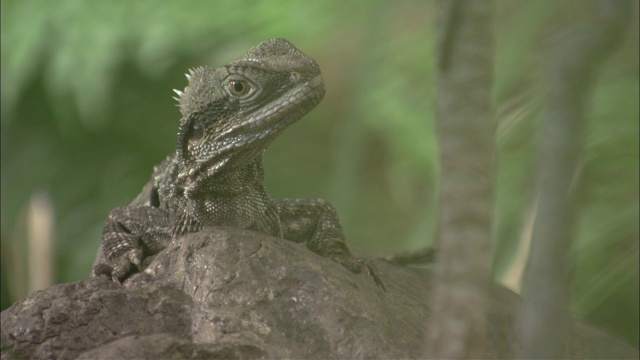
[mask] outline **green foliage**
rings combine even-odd
[[[593,100],[587,103],[588,116],[584,125],[584,149],[572,196],[576,197],[578,223],[574,247],[575,284],[572,308],[581,317],[607,327],[633,343],[638,343],[638,185],[638,19],[636,15],[624,46],[605,64],[602,75],[595,84]],[[530,2],[520,4],[506,3],[501,9],[510,8],[512,16],[498,18],[500,28],[515,30],[501,32],[498,38],[495,93],[498,125],[499,164],[497,198],[495,273],[499,279],[508,275],[514,265],[519,266],[517,254],[527,236],[526,221],[530,220],[533,202],[531,189],[535,180],[538,128],[544,114],[545,96],[544,67],[546,43],[554,30],[581,18],[566,16],[567,12],[558,13],[557,9],[585,11],[573,8],[566,2]],[[513,13],[515,6],[522,7]]]
[[[279,33],[286,29],[299,28],[305,36],[311,36],[329,25],[322,21],[309,22],[304,20],[316,14],[326,14],[317,19],[328,19],[327,14],[330,8],[321,2],[306,4],[286,1],[274,6],[267,1],[209,2],[195,0],[160,3],[153,1],[112,2],[67,0],[56,2],[42,0],[10,1],[2,2],[2,27],[3,121],[11,120],[10,114],[30,81],[42,71],[46,79],[48,90],[56,102],[72,102],[82,116],[78,118],[90,127],[103,126],[102,122],[109,121],[102,114],[108,110],[109,96],[114,87],[114,73],[123,62],[134,62],[143,74],[156,77],[162,75],[184,54],[202,53],[220,46],[229,39],[244,41],[242,48],[264,34]]]
[[[350,245],[377,254],[417,247],[432,241],[436,222],[437,154],[435,123],[435,27],[433,3],[417,0],[402,2],[366,1],[189,1],[171,2],[147,1],[7,0],[2,2],[1,40],[2,234],[3,250],[23,241],[20,214],[33,194],[43,189],[52,195],[56,219],[56,280],[62,282],[87,277],[100,237],[102,223],[110,209],[129,203],[148,179],[152,166],[173,150],[179,114],[173,103],[171,89],[187,85],[181,74],[188,68],[203,65],[217,66],[244,53],[247,48],[266,38],[285,37],[319,61],[327,86],[326,100],[307,117],[288,131],[266,152],[267,184],[274,197],[326,197],[335,204],[343,220]],[[585,149],[576,187],[580,208],[576,247],[575,312],[637,342],[638,332],[638,14],[626,46],[606,64],[606,71],[596,86],[585,136]],[[572,18],[570,2],[509,0],[496,3],[496,56],[494,96],[498,129],[498,161],[495,272],[499,280],[514,264],[515,255],[520,246],[534,178],[538,123],[544,111],[543,50],[550,31]],[[8,251],[3,252],[3,292],[13,270],[5,268]]]

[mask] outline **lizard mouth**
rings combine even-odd
[[[322,75],[318,73],[308,81],[286,92],[280,96],[278,101],[273,102],[255,112],[246,120],[237,126],[229,130],[215,141],[219,145],[206,155],[199,159],[195,159],[196,166],[191,168],[188,173],[189,176],[196,175],[187,182],[191,183],[184,188],[188,190],[197,189],[198,185],[206,181],[224,168],[231,166],[235,168],[243,166],[254,159],[286,128],[300,119],[318,104],[323,98],[325,91]]]
[[[220,154],[230,151],[251,150],[261,151],[286,128],[303,117],[321,101],[325,92],[322,75],[318,74],[305,83],[281,95],[279,100],[271,103],[255,112],[246,120],[239,125],[230,129],[216,141],[222,145],[213,152]],[[209,155],[202,160],[207,161]]]

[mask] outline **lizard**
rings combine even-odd
[[[317,62],[284,39],[270,39],[252,48],[242,57],[218,68],[198,67],[185,74],[189,84],[183,91],[175,90],[181,115],[175,152],[154,168],[151,179],[132,203],[112,210],[105,221],[100,249],[93,269],[93,276],[107,276],[119,284],[132,273],[139,270],[143,257],[156,254],[184,235],[211,226],[226,226],[255,231],[306,245],[308,249],[339,264],[356,274],[366,270],[378,286],[385,290],[378,271],[370,259],[354,257],[349,251],[336,210],[328,201],[321,199],[273,199],[267,194],[264,184],[263,154],[270,143],[289,126],[299,120],[322,101],[325,91],[323,78]]]

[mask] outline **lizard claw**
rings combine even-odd
[[[114,274],[111,278],[113,282],[120,286],[122,286],[122,283]]]
[[[374,282],[386,292],[386,289],[379,275],[377,268],[370,259],[364,258],[355,258],[350,253],[337,255],[331,256],[330,255],[330,259],[338,263],[355,274],[360,274],[365,268],[369,275],[373,278]]]
[[[138,272],[142,271],[141,270],[142,249],[138,248],[134,249],[131,249],[126,255],[128,260],[130,264],[133,264]]]
[[[122,286],[122,281],[126,278],[132,268],[132,264],[138,272],[141,271],[140,265],[142,256],[142,249],[138,248],[131,249],[112,260],[95,265],[93,269],[93,277],[102,276],[111,277],[112,281]]]
[[[384,292],[386,292],[386,289],[381,279],[380,278],[377,268],[370,259],[364,258],[359,258],[355,260],[360,264],[366,268],[369,274],[373,279],[376,284],[381,287]]]

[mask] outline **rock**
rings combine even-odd
[[[134,335],[117,340],[93,350],[87,351],[76,359],[98,360],[125,359],[254,359],[267,358],[268,354],[254,345],[237,343],[219,344],[198,344],[164,333],[142,336]]]
[[[387,290],[382,291],[367,274],[355,275],[337,264],[310,251],[303,245],[249,231],[224,228],[211,228],[185,237],[146,262],[145,271],[129,277],[121,287],[105,278],[91,278],[72,283],[58,285],[36,292],[1,313],[2,358],[63,359],[164,358],[209,359],[284,358],[420,358],[424,352],[424,335],[430,291],[428,270],[403,267],[380,261],[376,262]],[[518,296],[497,285],[493,291],[489,331],[492,358],[514,357],[517,346],[512,322],[519,303]],[[576,358],[603,357],[638,357],[638,351],[616,339],[587,326],[576,323],[574,340],[569,350]]]

